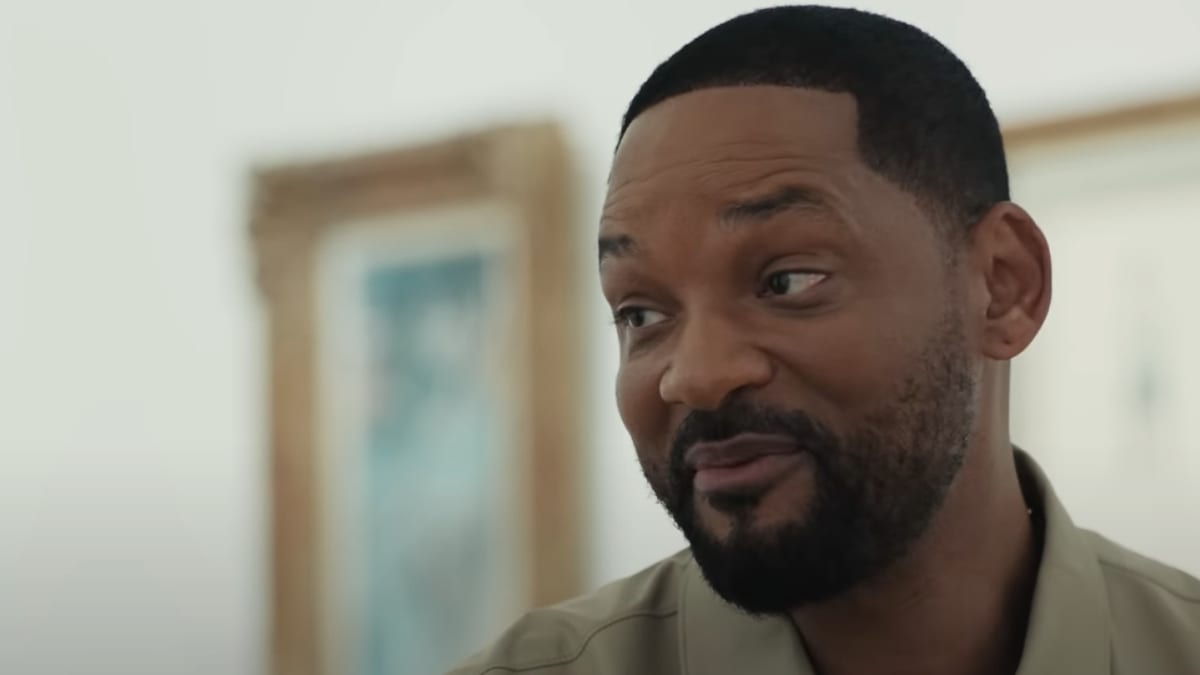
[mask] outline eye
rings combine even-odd
[[[795,295],[803,292],[815,286],[827,278],[828,274],[817,272],[791,271],[774,272],[766,278],[762,295],[778,296]]]
[[[630,328],[645,328],[665,321],[667,317],[664,313],[658,311],[640,307],[627,307],[617,310],[614,316],[614,320],[619,327]]]

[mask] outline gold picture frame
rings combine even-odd
[[[263,169],[254,174],[250,231],[268,320],[270,420],[271,670],[279,675],[349,675],[395,668],[399,656],[376,653],[391,647],[372,641],[371,631],[422,629],[378,626],[373,621],[404,621],[373,605],[389,593],[407,603],[405,591],[382,589],[396,563],[398,544],[378,555],[374,550],[417,530],[372,531],[399,507],[401,523],[432,523],[421,541],[438,543],[457,525],[442,523],[427,501],[449,490],[478,502],[459,518],[482,535],[458,537],[459,551],[484,539],[508,551],[479,572],[494,575],[503,566],[508,577],[492,579],[488,588],[507,585],[508,598],[493,602],[493,620],[475,632],[492,631],[527,607],[560,600],[579,591],[577,455],[580,451],[581,371],[577,278],[569,164],[561,133],[553,123],[494,128],[415,148]],[[451,378],[482,378],[438,399],[461,448],[504,446],[496,453],[441,466],[451,450],[419,454],[440,436],[411,431],[436,405],[422,398],[422,419],[392,429],[380,407],[395,406],[396,382],[376,381],[398,360],[426,374],[429,359],[388,343],[413,339],[406,301],[426,294],[445,293],[451,304],[449,341],[478,368],[448,366]],[[394,487],[360,491],[366,476],[386,473],[380,465],[364,466],[362,456],[386,456]],[[437,461],[450,487],[435,491],[436,475],[412,471],[413,453]],[[356,300],[355,293],[380,279],[383,300]],[[388,442],[421,444],[414,452],[373,449]],[[375,439],[374,428],[390,428],[393,441]],[[503,480],[478,468],[481,462],[504,474]],[[405,504],[389,496],[394,491],[417,503]],[[390,403],[368,400],[378,389]],[[441,261],[454,259],[459,267],[440,269]],[[471,522],[484,511],[498,519]],[[490,502],[471,491],[495,493]],[[425,283],[414,292],[403,284]]]
[[[1178,123],[1182,120],[1193,120],[1200,116],[1200,93],[1160,100],[1150,101],[1088,113],[1057,118],[1005,127],[1002,131],[1007,154],[1018,158],[1028,151],[1050,145],[1097,138]]]

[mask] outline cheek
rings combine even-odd
[[[810,390],[811,412],[827,420],[859,416],[877,408],[884,399],[895,394],[896,384],[910,373],[912,359],[921,346],[916,338],[922,319],[911,315],[906,319],[892,307],[864,307],[859,310],[845,312],[805,326],[782,326],[772,333],[778,336],[772,349],[797,388]]]
[[[619,413],[639,453],[664,445],[665,436],[670,432],[669,409],[659,395],[659,378],[657,369],[642,363],[623,363],[618,372],[615,388]]]

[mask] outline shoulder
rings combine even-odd
[[[594,592],[554,606],[533,610],[519,619],[494,642],[452,670],[450,675],[499,675],[503,673],[532,673],[548,675],[601,672],[601,663],[604,672],[635,672],[673,657],[677,649],[677,614],[683,573],[691,562],[691,553],[685,550],[638,573],[605,586]],[[621,664],[634,667],[633,671],[622,671]]]
[[[1142,664],[1171,655],[1200,672],[1200,645],[1195,639],[1200,633],[1200,580],[1182,571],[1132,551],[1100,535],[1088,532],[1104,579],[1110,607],[1114,646],[1118,655]]]
[[[1089,532],[1089,536],[1096,551],[1107,585],[1111,589],[1134,591],[1150,595],[1200,615],[1200,580],[1182,571],[1147,557],[1122,546],[1098,534]]]

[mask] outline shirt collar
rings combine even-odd
[[[1073,523],[1042,470],[1027,454],[1019,450],[1016,454],[1017,467],[1031,504],[1044,523],[1044,541],[1022,659],[1017,675],[1037,675],[1068,672],[1091,673],[1109,673],[1111,668],[1110,611],[1106,586],[1099,562],[1086,533]]]
[[[1021,663],[1017,675],[1048,675],[1068,672],[1110,673],[1111,661],[1108,600],[1102,573],[1086,534],[1074,525],[1041,469],[1027,454],[1016,450],[1017,467],[1032,507],[1044,523],[1044,541]],[[790,620],[783,616],[751,617],[725,602],[707,584],[694,560],[689,560],[681,591],[680,657],[685,675],[715,675],[733,672],[754,672],[763,675],[814,675],[799,634]]]
[[[714,592],[703,577],[695,560],[691,558],[685,571],[680,602],[682,622],[680,633],[681,660],[684,675],[723,675],[740,672],[751,672],[761,675],[814,675],[798,632],[790,620],[782,616],[753,617],[727,603]]]

